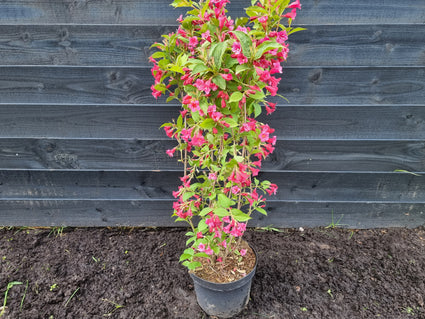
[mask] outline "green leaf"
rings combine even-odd
[[[167,103],[175,99],[177,99],[177,97],[175,96],[170,96],[166,99],[166,103]]]
[[[198,230],[202,232],[203,231],[207,229],[208,227],[204,219],[201,219],[198,224]]]
[[[237,209],[231,209],[232,215],[236,221],[240,222],[244,222],[250,220],[251,218],[250,216],[242,212],[241,210]]]
[[[161,58],[165,57],[165,53],[160,51],[158,51],[154,53],[150,56],[155,59],[160,58]]]
[[[243,162],[244,158],[243,156],[234,156],[234,158],[237,162],[241,163],[239,162]]]
[[[261,44],[261,45],[257,47],[257,51],[255,57],[255,59],[259,59],[264,53],[270,50],[282,48],[282,45],[279,43],[275,41],[266,41]]]
[[[194,192],[187,192],[183,194],[182,199],[183,201],[187,201],[188,199],[194,195]]]
[[[241,100],[242,100],[243,96],[244,95],[240,92],[233,92],[228,101],[229,103],[233,102],[237,102]]]
[[[227,48],[227,41],[223,41],[225,42],[220,42],[211,46],[210,53],[210,57],[213,58],[213,61],[216,68],[219,69],[221,68],[222,64],[223,55],[225,51]]]
[[[220,206],[224,208],[228,208],[235,204],[235,202],[229,198],[227,196],[223,194],[219,194],[218,197],[218,202]]]
[[[296,32],[300,31],[307,30],[306,28],[296,27],[298,28],[290,28],[292,29],[288,32],[288,36],[289,35]]]
[[[213,78],[212,77],[212,82],[216,84],[220,89],[225,90],[226,88],[226,82],[222,76],[218,75]]]
[[[410,174],[416,176],[420,176],[422,175],[413,172],[401,169],[395,169],[394,172],[398,172]]]
[[[169,66],[169,70],[172,71],[179,73],[184,74],[183,68],[177,65],[171,64]]]
[[[206,65],[202,64],[197,64],[193,67],[192,72],[194,74],[195,74],[210,70]]]
[[[179,262],[184,261],[182,260],[186,260],[192,257],[192,255],[186,254],[182,254],[180,257]]]
[[[256,92],[256,93],[252,95],[248,96],[251,98],[257,100],[261,100],[265,98],[265,95],[263,91],[261,90],[257,91]]]
[[[232,57],[229,55],[227,55],[225,61],[225,67],[229,69],[230,69],[235,65],[239,64],[238,60],[234,58],[230,58]]]
[[[200,253],[197,253],[193,256],[196,257],[210,258],[210,256],[203,252],[198,252]]]
[[[213,208],[209,207],[205,207],[207,208],[202,209],[200,213],[199,214],[200,216],[204,216],[211,212],[212,210],[213,212]],[[199,229],[199,224],[198,227]]]
[[[191,256],[195,255],[194,254],[194,250],[192,248],[189,248],[185,249],[183,253],[186,254],[190,255]]]
[[[272,6],[271,12],[273,12],[277,9],[276,8],[280,7],[282,10],[283,12],[283,9],[287,7],[290,1],[291,0],[277,0],[273,7]]]
[[[233,32],[236,36],[241,44],[241,47],[244,55],[248,58],[252,57],[251,56],[251,53],[252,41],[249,35],[248,35],[242,31],[233,31]]]
[[[234,119],[229,117],[225,117],[227,118],[224,118],[224,120],[231,128],[239,126],[238,125],[238,124],[237,120]],[[224,157],[223,157],[224,159],[226,158]]]
[[[246,64],[244,64],[236,66],[236,70],[235,73],[238,74],[246,70],[251,70],[252,68],[251,66]]]
[[[182,264],[187,267],[189,270],[193,270],[197,268],[202,266],[203,265],[199,262],[189,262],[187,261]]]
[[[193,1],[183,0],[174,0],[170,5],[176,8],[179,7],[190,7],[192,6],[191,3]]]
[[[255,117],[258,117],[261,113],[262,112],[261,105],[257,103],[254,103],[254,113]]]
[[[210,130],[211,129],[215,126],[215,123],[213,119],[209,118],[208,118],[204,120],[200,125],[201,128]]]
[[[193,241],[195,241],[195,237],[193,237],[189,238],[186,242],[186,246],[187,246]]]
[[[214,209],[214,214],[220,217],[228,216],[229,214],[228,210],[222,207],[218,207]]]
[[[183,118],[181,114],[180,114],[177,120],[177,126],[178,128],[182,128],[183,126]]]
[[[256,210],[262,214],[267,216],[267,211],[264,209],[260,207],[257,207]]]

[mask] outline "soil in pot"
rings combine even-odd
[[[243,256],[236,256],[232,254],[227,257],[223,262],[216,262],[213,264],[206,258],[199,258],[195,261],[201,262],[202,266],[192,272],[198,277],[210,282],[219,283],[227,283],[235,281],[245,277],[248,274],[254,269],[256,262],[256,257],[254,252],[246,241],[242,241],[239,249],[246,249],[246,254]]]

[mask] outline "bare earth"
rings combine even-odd
[[[0,307],[2,306],[7,285],[12,282],[23,282],[10,288],[7,297],[7,307],[2,318],[45,318],[49,319],[84,318],[209,318],[197,305],[190,278],[185,268],[178,263],[179,256],[184,247],[186,229],[160,229],[144,228],[126,229],[88,228],[66,228],[61,236],[57,236],[44,229],[13,229],[1,228],[0,233]],[[425,228],[360,230],[315,228],[303,230],[284,230],[280,233],[249,230],[244,238],[257,249],[259,258],[257,271],[252,286],[251,299],[246,309],[237,318],[425,318]]]

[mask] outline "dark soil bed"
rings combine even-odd
[[[83,318],[208,318],[196,303],[193,286],[185,268],[177,262],[185,243],[184,229],[80,229],[65,229],[61,236],[55,236],[50,230],[36,229],[2,229],[0,231],[0,308],[3,304],[4,296],[8,283],[16,281],[23,283],[10,288],[7,298],[7,307],[2,318],[46,318],[50,319]],[[237,318],[425,318],[424,300],[425,296],[425,229],[393,229],[358,230],[314,228],[304,230],[285,230],[281,233],[249,230],[244,238],[255,247],[259,256],[257,272],[253,282],[250,301],[247,307]]]

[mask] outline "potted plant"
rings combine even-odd
[[[167,101],[177,100],[183,106],[177,119],[163,125],[166,135],[177,141],[177,146],[166,151],[169,156],[177,156],[183,164],[182,184],[173,194],[176,199],[173,205],[176,221],[185,221],[190,225],[187,246],[180,258],[194,280],[198,303],[210,315],[229,317],[239,312],[247,304],[252,278],[255,271],[257,259],[255,252],[242,238],[248,221],[254,212],[266,215],[265,204],[266,196],[277,193],[277,185],[266,180],[260,181],[257,177],[263,160],[273,152],[276,141],[272,127],[257,120],[260,113],[272,114],[277,104],[265,100],[268,96],[277,96],[279,79],[275,75],[283,72],[281,63],[285,61],[289,50],[286,42],[289,35],[302,28],[291,28],[291,23],[301,6],[298,0],[291,3],[287,0],[252,0],[246,11],[247,17],[241,17],[234,20],[226,16],[228,0],[174,0],[172,7],[191,7],[185,16],[178,17],[179,27],[175,33],[163,35],[163,42],[152,45],[158,50],[149,58],[155,64],[151,71],[156,83],[151,88],[155,98],[168,93]],[[282,19],[288,22],[287,27],[281,23]]]

